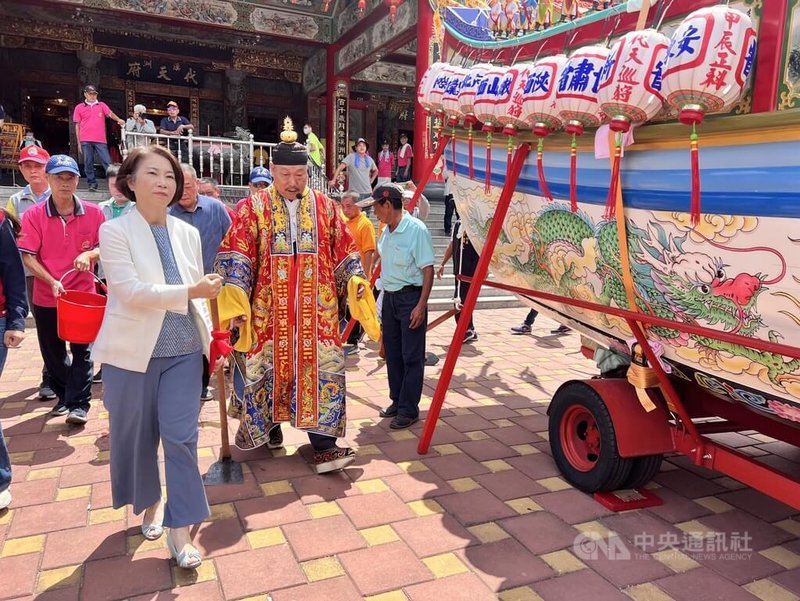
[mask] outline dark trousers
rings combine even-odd
[[[208,359],[204,354],[202,357],[203,366],[202,379],[202,389],[203,391],[208,387],[210,380],[210,364]]]
[[[421,293],[421,288],[403,292],[385,292],[382,308],[382,318],[383,340],[391,401],[396,405],[399,415],[414,418],[419,414],[418,406],[420,401],[423,385],[426,339],[427,314],[420,327],[410,329],[410,314],[419,301]]]
[[[448,234],[450,234],[452,230],[452,218],[455,211],[455,203],[454,198],[452,194],[445,196],[444,230]]]
[[[1,423],[0,426],[0,494],[10,487],[12,475],[12,466],[10,457],[4,437]],[[8,350],[4,345],[2,341],[6,328],[6,317],[0,318],[0,373],[1,375],[6,361]]]
[[[462,307],[465,302],[468,293],[470,288],[470,284],[463,282],[457,282],[456,286],[458,290],[458,295],[460,299]],[[470,319],[468,331],[475,331],[474,323],[471,314]],[[459,310],[454,316],[455,321],[458,323],[460,317],[461,311]]]
[[[67,353],[66,342],[59,338],[57,332],[57,310],[53,307],[42,307],[34,305],[33,311],[37,326],[37,334],[44,362],[50,375],[50,385],[58,398],[69,410],[80,408],[88,411],[90,404],[93,366],[90,356],[89,345],[70,343],[71,361]]]
[[[534,310],[536,309],[531,309],[526,317],[524,321],[525,325],[532,326],[535,320],[538,315],[538,311]]]
[[[96,184],[96,178],[94,164],[95,152],[100,161],[105,173],[111,162],[107,144],[94,142],[82,142],[81,145],[84,162],[84,169],[88,184]]]
[[[33,296],[33,288],[35,277],[33,276],[26,276],[26,285],[27,293],[28,303],[32,308]],[[42,377],[40,387],[50,386],[49,380],[49,376],[46,365],[43,364],[42,371]],[[40,344],[40,354],[43,355],[43,353]],[[34,318],[35,320],[35,313]]]

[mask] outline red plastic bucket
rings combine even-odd
[[[59,338],[70,343],[83,344],[89,344],[95,341],[103,320],[107,301],[107,297],[96,293],[72,290],[68,290],[57,298],[57,331]],[[72,271],[70,269],[62,278]]]

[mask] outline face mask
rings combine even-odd
[[[309,127],[305,127],[303,130],[303,132],[307,135],[311,132],[311,128]]]

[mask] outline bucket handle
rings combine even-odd
[[[97,284],[99,284],[102,289],[107,296],[108,292],[106,285],[102,281],[94,272],[89,272],[94,278]],[[73,268],[65,272],[58,281],[63,285],[63,279],[69,274],[73,272],[77,272],[79,271]]]

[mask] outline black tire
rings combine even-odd
[[[627,489],[633,489],[642,487],[651,481],[659,471],[663,458],[662,454],[637,457],[631,459],[632,464],[630,473],[620,488]]]
[[[563,385],[556,393],[550,405],[549,420],[549,438],[554,461],[568,482],[580,490],[589,494],[602,491],[618,490],[629,477],[633,462],[620,456],[618,452],[615,429],[609,412],[601,396],[587,384],[577,380]],[[561,435],[561,424],[568,411],[577,404],[591,413],[595,421],[600,438],[600,452],[596,459],[592,468],[587,471],[578,470],[572,463],[565,452]]]

